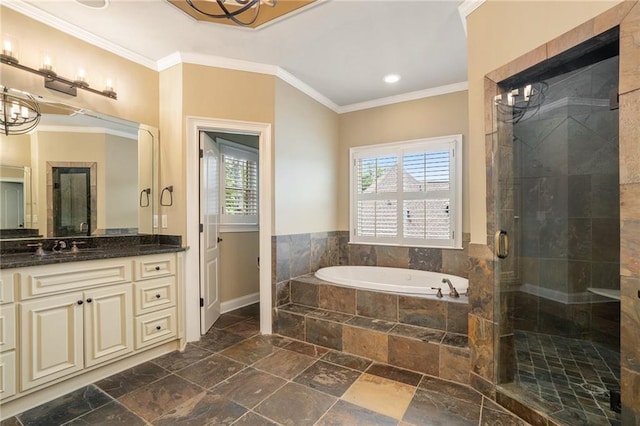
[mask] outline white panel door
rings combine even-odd
[[[200,219],[202,226],[200,237],[200,294],[202,299],[201,318],[201,333],[205,334],[211,327],[220,315],[219,276],[219,227],[220,205],[220,153],[216,142],[204,132],[200,132],[200,147],[202,154],[200,165]]]
[[[83,369],[83,294],[79,292],[58,296],[53,296],[42,299],[24,302],[20,304],[20,328],[21,390],[25,390],[64,376],[73,372]]]
[[[133,298],[132,283],[123,284],[85,292],[85,363],[87,367],[115,358],[133,351]]]

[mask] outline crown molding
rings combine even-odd
[[[271,75],[275,76],[299,90],[333,111],[338,112],[339,107],[329,99],[290,73],[277,66],[266,64],[222,57],[195,53],[190,53],[176,52],[166,57],[161,59],[157,63],[157,67],[158,71],[163,71],[171,67],[181,63],[193,64],[249,72]]]
[[[166,69],[165,65],[173,66],[179,63],[184,63],[207,66],[263,74],[276,75],[278,67],[273,65],[211,55],[189,52],[176,52],[162,59],[157,62],[157,67],[158,71],[162,71]]]
[[[300,80],[295,76],[279,67],[278,68],[277,77],[299,90],[326,107],[339,114],[340,107],[328,98],[317,91],[307,84]]]
[[[124,48],[114,43],[97,36],[90,32],[68,23],[48,13],[21,0],[0,0],[0,4],[26,16],[74,37],[136,63],[156,71],[157,65],[155,61]]]
[[[190,52],[175,52],[157,61],[152,60],[95,35],[90,32],[68,23],[21,0],[0,0],[0,4],[40,22],[88,43],[146,67],[160,72],[178,64],[187,63],[271,75],[275,76],[294,87],[326,107],[339,114],[408,101],[460,91],[467,90],[467,82],[462,82],[354,104],[339,106],[328,98],[307,84],[279,66],[216,56]],[[482,4],[486,0],[466,0],[458,7],[460,15],[465,17]],[[312,4],[317,5],[324,4],[325,0],[321,0]],[[463,22],[466,31],[466,18]]]
[[[431,97],[468,90],[468,84],[465,80],[464,82],[455,83],[423,90],[387,97],[339,107],[337,112],[340,114],[393,104]]]
[[[460,16],[465,34],[467,36],[467,17],[475,10],[483,4],[487,0],[466,0],[458,6],[458,12]]]
[[[272,75],[289,84],[331,110],[339,114],[408,101],[467,90],[468,86],[467,81],[403,94],[344,106],[338,105],[322,94],[287,71],[278,66],[195,53],[188,53],[176,52],[159,60],[157,70],[162,71],[179,64],[184,63],[215,67],[263,74]]]

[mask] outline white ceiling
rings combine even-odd
[[[106,9],[91,9],[70,0],[11,0],[2,2],[10,7],[99,45],[108,46],[112,51],[159,70],[173,58],[208,58],[217,63],[230,59],[269,65],[293,81],[312,89],[307,91],[328,106],[340,112],[401,100],[466,89],[467,70],[465,33],[458,10],[461,0],[436,1],[426,0],[330,0],[257,30],[252,30],[196,21],[166,1],[158,0],[112,0]],[[388,73],[396,73],[402,77],[399,83],[388,85],[381,80]]]

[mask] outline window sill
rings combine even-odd
[[[462,250],[465,248],[462,246],[447,246],[443,245],[439,246],[437,245],[427,245],[407,244],[389,243],[373,242],[349,241],[348,244],[351,245],[359,245],[380,246],[397,247],[418,248],[433,249],[456,250]]]

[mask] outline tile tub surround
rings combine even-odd
[[[346,353],[360,356],[391,365],[467,384],[469,383],[470,358],[467,335],[468,314],[471,307],[466,303],[391,294],[336,286],[309,275],[290,280],[289,297],[282,298],[288,301],[274,309],[275,325],[279,334]]]
[[[485,120],[487,179],[487,246],[491,247],[496,224],[495,217],[502,212],[495,211],[494,197],[503,195],[497,192],[500,177],[493,166],[493,148],[498,146],[497,118],[492,109],[493,98],[498,92],[496,82],[501,81],[614,27],[619,26],[620,77],[618,90],[620,104],[618,126],[619,130],[620,198],[620,251],[621,301],[620,306],[622,424],[640,424],[640,337],[636,331],[640,328],[640,299],[638,295],[640,276],[639,258],[640,236],[640,208],[627,194],[638,194],[640,183],[640,146],[638,142],[640,135],[640,36],[640,2],[631,0],[622,2],[605,12],[488,74],[485,80]],[[498,332],[501,339],[513,331],[501,313],[512,312],[513,307],[503,306],[494,314],[492,306],[504,302],[496,287],[488,286],[486,308],[478,312],[472,311],[471,317],[481,317]],[[523,403],[510,398],[501,397],[500,403],[534,424],[545,424],[553,422],[547,416]],[[496,393],[497,377],[487,368],[487,374],[481,376],[471,373],[472,385],[486,394]],[[485,339],[488,356],[479,361],[472,359],[473,367],[490,367],[500,360],[500,352],[497,346]],[[469,284],[473,290],[478,286],[472,277]],[[478,351],[474,341],[471,345],[472,352]]]
[[[349,244],[349,231],[332,231],[327,232],[272,236],[272,303],[273,307],[290,303],[289,281],[294,278],[312,273],[323,267],[343,265],[360,266],[381,266],[414,269],[445,273],[468,278],[473,266],[468,253],[470,234],[463,234],[463,249],[449,249]]]

